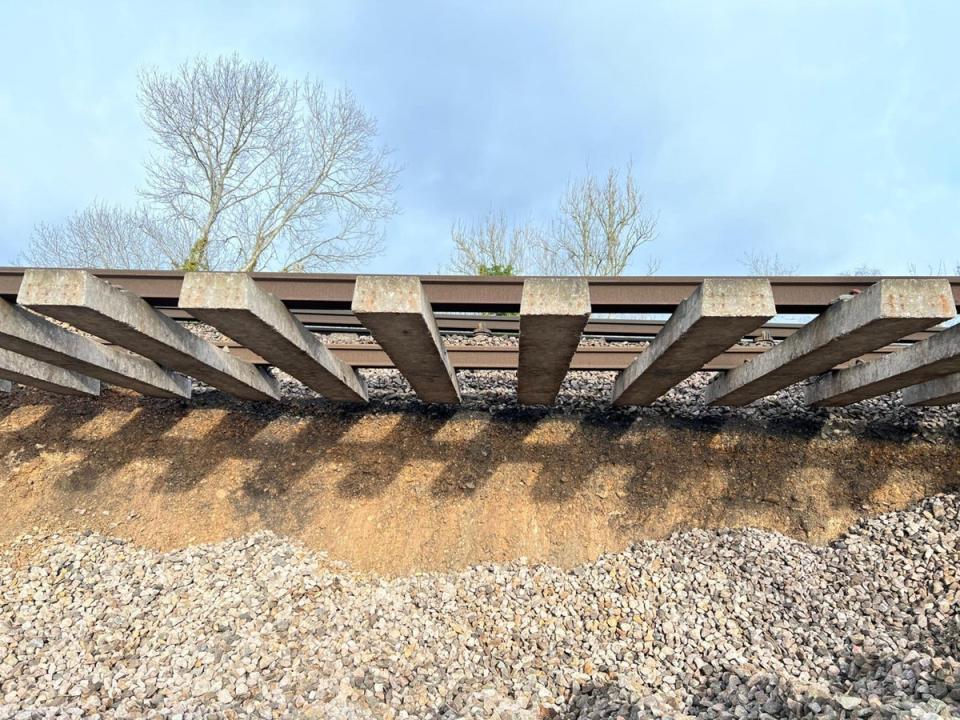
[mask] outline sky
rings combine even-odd
[[[550,218],[568,181],[631,162],[648,211],[658,218],[656,240],[640,249],[628,272],[644,273],[650,254],[661,260],[660,275],[744,274],[744,253],[767,251],[806,274],[834,274],[867,264],[891,275],[960,261],[960,2],[870,0],[701,2],[439,2],[19,3],[3,0],[0,40],[0,264],[14,264],[37,222],[58,222],[94,200],[132,204],[143,181],[142,163],[151,148],[136,102],[136,71],[146,64],[169,70],[193,56],[237,52],[245,58],[268,60],[289,78],[313,77],[333,87],[347,86],[378,121],[381,137],[403,169],[396,199],[402,212],[385,227],[386,251],[359,271],[425,273],[441,271],[452,251],[450,224],[497,210],[518,221]]]

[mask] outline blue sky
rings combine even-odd
[[[960,50],[956,41],[960,10],[958,2],[765,2],[750,2],[546,2],[262,3],[4,3],[0,46],[0,263],[12,263],[38,221],[56,221],[96,199],[133,202],[149,146],[135,100],[137,67],[147,63],[169,68],[194,55],[237,51],[245,57],[267,59],[293,78],[310,74],[333,85],[348,85],[380,123],[381,134],[404,167],[397,199],[403,211],[388,225],[386,254],[361,270],[380,272],[435,272],[450,254],[450,223],[498,209],[517,219],[547,218],[569,178],[632,160],[649,209],[659,215],[658,239],[636,257],[635,271],[644,271],[647,250],[662,259],[661,274],[743,274],[738,258],[751,249],[767,249],[811,274],[833,274],[865,263],[891,273],[960,259]]]

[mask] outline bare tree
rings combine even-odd
[[[850,276],[870,277],[883,275],[882,269],[864,264],[859,265],[851,270],[840,272],[839,275]]]
[[[186,269],[236,268],[251,271],[269,266],[285,270],[327,269],[369,257],[380,248],[380,223],[397,210],[391,198],[397,172],[385,148],[375,145],[376,122],[366,114],[349,91],[327,92],[319,82],[290,83],[282,79],[274,67],[264,62],[245,62],[236,55],[208,61],[202,57],[183,65],[172,75],[153,69],[141,71],[139,96],[145,122],[152,132],[157,151],[147,164],[147,186],[143,193],[158,209],[162,218],[192,229],[191,244],[181,265]]]
[[[629,164],[622,178],[618,169],[611,169],[603,180],[592,175],[569,184],[559,204],[557,216],[547,231],[535,223],[527,222],[510,227],[504,215],[492,212],[479,221],[467,226],[458,221],[450,231],[455,245],[450,267],[457,273],[478,273],[494,268],[512,273],[532,273],[543,275],[621,275],[638,248],[655,238],[655,219],[645,214],[640,194],[632,174],[632,168]],[[646,272],[653,275],[659,268],[658,260],[649,258]]]
[[[798,266],[785,262],[776,254],[770,254],[763,251],[750,251],[745,253],[738,262],[746,268],[751,275],[762,276],[785,276],[797,274]]]
[[[236,269],[322,270],[369,258],[382,247],[382,224],[397,210],[392,198],[398,169],[390,162],[388,149],[376,143],[377,125],[347,89],[329,93],[317,81],[287,82],[266,62],[245,62],[235,55],[213,59],[196,58],[168,74],[154,68],[141,71],[139,78],[139,103],[156,150],[145,166],[144,205],[132,211],[96,204],[59,227],[39,224],[27,255],[32,262],[139,267],[171,266],[189,270]]]
[[[937,265],[927,264],[927,276],[960,276],[960,261],[955,261],[951,267],[950,263],[940,260]],[[907,266],[907,275],[918,276],[921,274],[916,262],[910,262]]]
[[[547,246],[541,249],[543,270],[551,271],[560,270],[564,274],[589,275],[622,275],[637,248],[655,238],[656,219],[644,213],[643,200],[633,177],[632,166],[628,165],[622,177],[620,171],[614,168],[609,170],[604,180],[589,174],[585,179],[570,184],[561,200],[557,219]],[[656,271],[656,263],[650,263],[648,273]]]
[[[462,274],[519,274],[527,270],[531,249],[540,242],[540,230],[531,224],[521,224],[509,227],[505,216],[501,213],[492,212],[468,225],[458,220],[451,228],[451,235],[454,245],[454,254],[450,262],[450,271]]]
[[[571,269],[566,257],[561,251],[556,242],[554,234],[541,232],[533,238],[531,243],[527,250],[527,255],[530,259],[529,264],[531,273],[544,276],[559,276],[571,274],[576,274]]]
[[[151,221],[145,209],[128,210],[96,200],[91,206],[70,216],[62,225],[39,223],[35,228],[22,260],[31,265],[83,268],[112,267],[138,269],[147,269],[169,266],[176,261],[169,246],[155,241],[151,236]]]

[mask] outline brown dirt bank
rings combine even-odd
[[[20,389],[0,402],[0,542],[40,527],[47,529],[92,529],[162,549],[246,534],[262,527],[291,536],[362,569],[388,574],[459,567],[522,556],[567,567],[645,538],[659,538],[683,527],[756,526],[818,543],[835,538],[860,515],[898,509],[928,494],[960,488],[960,445],[855,438],[823,439],[818,433],[787,429],[775,433],[746,427],[674,427],[665,422],[525,413],[506,420],[468,411],[345,411],[231,403],[215,394],[194,403],[154,401],[111,390],[98,400],[63,398]]]

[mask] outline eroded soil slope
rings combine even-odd
[[[803,427],[765,429],[739,425],[678,424],[667,419],[561,415],[531,412],[500,417],[477,411],[389,409],[335,410],[323,404],[237,404],[213,393],[189,403],[148,400],[113,390],[96,400],[61,398],[20,389],[0,404],[0,542],[34,529],[90,529],[164,549],[236,536],[267,528],[352,563],[356,569],[389,574],[452,568],[521,557],[568,567],[645,538],[659,538],[684,527],[756,526],[820,544],[838,535],[860,516],[900,508],[924,496],[960,487],[960,446],[918,439],[829,438]]]

